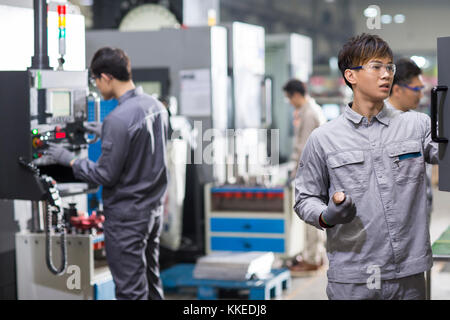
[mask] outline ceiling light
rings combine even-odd
[[[364,10],[364,16],[368,17],[369,18],[373,18],[377,16],[378,14],[378,12],[376,8],[372,7],[369,7]]]
[[[425,57],[421,56],[412,56],[411,59],[412,60],[416,63],[419,68],[423,68],[430,64],[428,62],[428,61]]]
[[[389,15],[382,15],[381,18],[381,22],[384,24],[390,24],[392,21],[392,17]]]
[[[394,21],[395,23],[399,23],[400,24],[405,22],[405,15],[401,14],[396,14],[394,17]]]

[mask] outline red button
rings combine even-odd
[[[66,133],[64,132],[56,132],[55,134],[55,138],[57,139],[61,139],[66,138]]]

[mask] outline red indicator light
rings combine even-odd
[[[66,138],[66,133],[64,132],[56,132],[55,134],[55,138],[57,139],[61,139]]]
[[[66,15],[66,6],[64,5],[58,5],[57,8],[58,15]]]

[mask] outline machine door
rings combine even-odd
[[[450,151],[448,147],[448,140],[450,137],[450,100],[447,96],[447,91],[450,84],[450,63],[449,59],[450,55],[450,37],[438,38],[437,44],[438,50],[438,85],[432,89],[431,117],[432,123],[431,127],[433,140],[439,143],[439,190],[444,191],[450,191]]]
[[[30,99],[29,78],[27,71],[0,71],[0,131],[1,141],[0,143],[2,154],[0,158],[0,199],[41,200],[45,194],[45,191],[34,174],[19,163],[19,158],[26,162],[31,162],[30,131],[30,110],[29,103]]]

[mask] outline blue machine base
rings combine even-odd
[[[95,283],[94,286],[94,300],[115,300],[115,286],[113,280],[107,280],[107,281]]]
[[[282,290],[290,288],[291,280],[290,271],[287,269],[273,269],[270,277],[266,279],[242,281],[203,279],[197,279],[193,278],[194,264],[178,264],[161,272],[161,279],[163,284],[164,290],[171,291],[175,291],[180,288],[185,287],[197,287],[197,298],[200,300],[214,300],[218,299],[218,289],[249,289],[249,300],[268,300],[272,298],[281,296]]]

